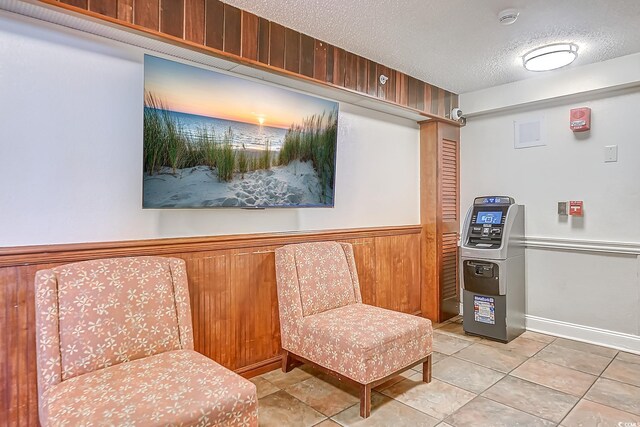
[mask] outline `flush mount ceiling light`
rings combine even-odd
[[[577,58],[578,52],[578,46],[573,43],[557,43],[541,47],[533,50],[524,55],[523,60],[523,64],[526,69],[530,71],[548,71],[563,67],[572,63]]]

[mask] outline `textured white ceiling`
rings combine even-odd
[[[407,0],[403,1],[385,0],[223,0],[228,3],[391,67],[428,82],[457,93],[462,93],[542,75],[526,71],[522,66],[521,55],[536,47],[553,42],[576,42],[580,47],[578,59],[571,66],[592,63],[633,53],[640,52],[640,0]],[[497,18],[498,12],[511,6],[521,11],[517,22],[510,26],[499,25]]]

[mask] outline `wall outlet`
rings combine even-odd
[[[616,145],[608,145],[610,146],[605,146],[605,162],[617,162],[618,158],[618,146]]]

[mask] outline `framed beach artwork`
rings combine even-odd
[[[255,208],[278,207],[333,207],[335,186],[338,106],[336,102],[299,93],[294,91],[156,57],[145,54],[144,65],[143,208],[217,208],[226,207]]]

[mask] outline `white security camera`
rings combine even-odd
[[[451,119],[456,121],[460,120],[463,116],[463,113],[461,109],[459,108],[454,108],[451,110],[450,117]]]
[[[390,78],[383,74],[382,73],[379,77],[379,80],[380,84],[385,85],[388,80]]]

